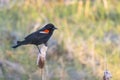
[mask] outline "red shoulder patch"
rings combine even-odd
[[[49,31],[50,30],[46,29],[42,32],[49,33]]]

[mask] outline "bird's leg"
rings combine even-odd
[[[37,46],[37,47],[39,51],[39,53],[41,53],[38,45]]]
[[[44,43],[45,46],[48,46],[48,43]]]

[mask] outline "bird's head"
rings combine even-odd
[[[43,28],[50,30],[56,30],[57,28],[51,23],[50,23],[44,26],[46,27]]]
[[[40,33],[48,34],[49,33],[53,33],[53,31],[57,29],[53,24],[50,23],[46,25],[40,30]]]

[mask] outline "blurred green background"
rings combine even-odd
[[[120,23],[120,0],[0,0],[0,80],[40,80],[41,76],[40,75],[40,71],[36,64],[37,55],[38,51],[36,47],[31,45],[23,46],[16,49],[12,49],[11,46],[15,44],[16,40],[22,40],[27,35],[39,29],[47,23],[53,23],[58,29],[49,41],[49,48],[47,52],[46,73],[45,77],[49,80],[102,80],[104,69],[105,71],[105,54],[107,58],[107,65],[108,69],[112,74],[112,80],[120,80]]]

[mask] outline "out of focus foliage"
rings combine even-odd
[[[108,68],[111,72],[113,76],[113,80],[119,80],[120,78],[119,73],[120,75],[120,1],[118,0],[62,0],[57,0],[59,1],[53,0],[0,0],[1,1],[0,6],[0,58],[3,62],[7,60],[8,61],[12,63],[16,63],[23,67],[25,71],[25,75],[21,76],[16,76],[23,80],[27,80],[30,78],[34,80],[39,80],[39,73],[37,77],[36,76],[36,72],[38,69],[36,65],[37,51],[36,47],[28,45],[29,46],[24,46],[17,48],[19,49],[14,50],[10,47],[15,43],[16,40],[22,40],[25,36],[39,28],[49,22],[55,24],[55,25],[58,29],[55,33],[54,35],[49,42],[49,47],[47,59],[48,72],[49,78],[48,80],[102,80],[103,73],[105,68],[105,53],[107,57]],[[37,27],[35,26],[41,26],[39,27],[35,28]],[[0,79],[5,79],[1,77]],[[9,71],[8,69],[8,73],[10,73]],[[20,67],[15,67],[18,68]]]

